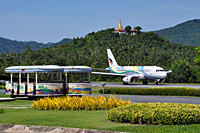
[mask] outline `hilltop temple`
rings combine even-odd
[[[114,32],[116,33],[123,34],[127,33],[125,29],[123,29],[122,24],[120,19],[119,24],[117,28]],[[137,34],[137,30],[136,29],[132,29],[130,30],[131,34],[132,35],[136,35]]]

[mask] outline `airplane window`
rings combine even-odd
[[[163,72],[165,70],[156,70],[156,72]]]

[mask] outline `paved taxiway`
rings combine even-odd
[[[116,87],[131,88],[143,88],[158,87],[187,87],[200,89],[200,84],[198,85],[182,84],[167,84],[163,83],[158,85],[154,85],[156,84],[151,83],[147,85],[143,85],[142,82],[140,85],[139,83],[133,84],[135,83],[128,85],[123,85],[123,83],[108,83],[107,82],[106,87]],[[101,87],[101,83],[94,83],[96,82],[92,83],[92,86],[96,86]]]
[[[137,103],[139,102],[141,103],[156,102],[175,103],[181,103],[196,104],[200,104],[200,98],[198,97],[191,97],[173,96],[152,96],[134,95],[116,95],[117,98],[121,98],[125,100],[129,100],[133,102],[133,103]],[[138,84],[124,85],[121,83],[108,83],[107,82],[106,87],[125,87],[134,88],[132,87],[139,88],[156,87],[187,87],[196,88],[200,89],[200,85],[194,85],[172,84],[166,84],[156,85],[152,84],[146,85]],[[92,86],[101,86],[101,84],[99,83],[92,83]],[[91,95],[98,96],[94,94],[93,94]],[[104,96],[103,94],[102,96]],[[107,96],[106,94],[105,96]]]

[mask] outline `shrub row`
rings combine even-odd
[[[0,108],[0,113],[1,115],[4,111],[4,109]]]
[[[128,105],[116,108],[113,109],[109,111],[108,115],[108,119],[115,122],[127,123],[138,124],[144,124],[163,125],[172,125],[191,124],[199,124],[200,122],[200,105],[189,104],[173,103],[138,103],[136,104]]]
[[[128,101],[123,101],[120,99],[113,97],[109,96],[105,97],[100,96],[98,97],[87,96],[83,97],[66,97],[48,98],[42,98],[36,101],[34,101],[32,106],[34,109],[45,110],[101,110],[110,109],[124,105],[130,104],[132,102]]]
[[[156,87],[154,88],[109,88],[105,89],[104,93],[106,94],[116,94],[133,95],[159,95],[176,96],[200,96],[200,89],[193,88],[181,87]],[[103,89],[99,90],[100,93],[103,93]]]

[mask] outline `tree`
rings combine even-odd
[[[194,60],[194,61],[196,64],[200,64],[200,47],[199,46],[194,49],[197,51],[197,54]]]
[[[29,45],[27,45],[25,50],[23,51],[26,53],[32,52],[32,51]]]
[[[74,38],[70,43],[62,45],[57,45],[51,48],[46,48],[38,50],[33,50],[29,53],[27,48],[27,53],[23,52],[18,54],[16,53],[4,54],[0,54],[0,65],[2,69],[0,69],[0,74],[5,74],[5,67],[16,65],[40,65],[38,64],[46,65],[51,64],[67,66],[68,65],[85,65],[89,66],[93,68],[103,68],[107,67],[107,56],[106,49],[111,48],[114,53],[119,56],[115,59],[122,65],[137,65],[135,66],[144,65],[146,66],[151,65],[155,65],[160,66],[168,70],[174,71],[168,75],[170,76],[166,78],[166,81],[171,82],[171,78],[173,82],[180,82],[175,79],[180,79],[179,74],[176,68],[177,65],[184,73],[186,69],[183,69],[176,64],[176,66],[171,67],[176,61],[181,60],[186,60],[187,63],[186,66],[190,65],[189,66],[189,71],[186,73],[190,73],[183,79],[187,82],[200,82],[200,66],[198,70],[198,66],[194,68],[194,58],[197,52],[195,51],[193,46],[184,46],[180,44],[172,44],[168,41],[163,38],[152,32],[142,32],[136,36],[126,35],[120,35],[113,32],[114,29],[106,29],[108,30],[97,31],[99,32],[89,34],[85,37],[81,38]],[[97,75],[92,75],[92,80],[100,79],[105,80],[116,81],[116,77],[105,77]],[[185,68],[184,67],[184,63],[180,64]],[[180,76],[184,76],[181,72]],[[194,76],[197,75],[197,78]]]
[[[169,76],[170,79],[169,82],[174,83],[185,83],[189,82],[189,78],[191,75],[192,70],[190,66],[186,60],[179,60],[177,61],[173,64],[171,68],[172,70],[172,72]]]
[[[125,27],[126,32],[129,33],[131,32],[132,27],[128,25],[128,26]]]
[[[137,32],[139,32],[140,33],[142,29],[140,26],[137,26],[133,28],[137,30]]]

